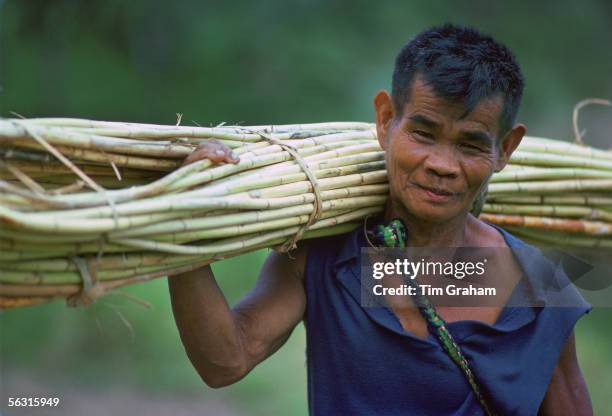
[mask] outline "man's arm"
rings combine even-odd
[[[553,415],[561,415],[584,416],[593,414],[592,406],[587,387],[579,366],[576,354],[574,333],[572,333],[565,344],[553,373],[547,392],[541,405],[539,414],[544,416]]]
[[[306,303],[303,276],[307,252],[306,244],[302,241],[298,248],[292,252],[293,260],[287,254],[272,252],[268,255],[255,286],[234,308],[230,308],[215,280],[210,266],[168,278],[174,317],[188,357],[206,384],[212,387],[222,387],[240,380],[253,368],[283,345],[297,324],[302,320]]]

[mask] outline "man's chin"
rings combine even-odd
[[[434,224],[446,222],[463,214],[467,214],[467,211],[462,210],[455,205],[453,206],[448,206],[425,203],[416,205],[409,204],[405,205],[406,211],[411,214],[412,217],[421,221]]]

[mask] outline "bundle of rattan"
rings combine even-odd
[[[85,303],[120,286],[192,269],[213,261],[262,248],[281,245],[286,251],[299,239],[348,232],[367,216],[382,211],[388,190],[384,160],[371,123],[332,123],[274,126],[222,126],[213,128],[151,125],[67,119],[0,120],[1,175],[0,186],[0,305],[15,306],[67,296],[71,303]],[[603,253],[612,253],[612,156],[609,152],[545,139],[527,138],[507,169],[493,177],[482,217],[538,243],[597,248]],[[241,163],[211,166],[210,161],[201,161],[180,168],[182,161],[201,141],[215,139],[231,147]]]
[[[365,216],[382,210],[387,191],[384,157],[370,125],[365,123],[332,123],[302,126],[192,128],[67,120],[10,120],[0,125],[0,142],[4,152],[5,179],[0,184],[1,255],[0,296],[24,298],[83,295],[72,300],[85,301],[124,284],[187,270],[218,259],[284,243],[287,249],[299,239],[349,231]],[[176,169],[196,144],[213,138],[227,144],[240,159],[240,163],[212,166],[207,159]],[[123,176],[142,174],[145,169],[171,169],[172,173],[137,186],[123,187],[117,175],[113,186],[121,189],[107,190],[96,183],[96,175],[106,168],[105,177],[116,170]],[[55,173],[63,168],[75,173],[81,182],[71,184],[59,183],[51,176],[33,177],[34,171],[43,175],[51,166]],[[63,165],[23,160],[44,157],[43,149],[63,159]],[[60,186],[50,191],[41,187]]]
[[[531,138],[525,139],[511,158],[511,162],[505,170],[493,176],[489,188],[481,219],[501,225],[526,240],[544,246],[561,247],[594,260],[612,260],[612,152],[600,150],[585,146],[547,139]]]

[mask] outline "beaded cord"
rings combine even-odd
[[[412,298],[417,306],[421,314],[427,322],[429,332],[433,334],[439,343],[455,364],[460,368],[470,385],[473,392],[487,415],[491,416],[496,415],[491,410],[484,397],[466,358],[463,354],[459,346],[454,340],[444,321],[437,312],[435,307],[431,302],[427,296],[421,293],[416,282],[410,278],[404,281],[409,285],[415,288]],[[407,245],[407,231],[406,227],[401,219],[397,218],[391,221],[388,225],[380,224],[367,231],[367,233],[377,246],[396,248],[405,248]]]

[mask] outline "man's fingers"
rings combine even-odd
[[[232,163],[234,164],[239,163],[239,159],[237,158],[229,147],[217,141],[208,141],[200,144],[190,155],[189,154],[182,165],[186,165],[200,160],[209,159],[213,164],[226,163]]]
[[[240,159],[231,151],[230,152],[226,154],[225,161],[227,163],[231,163],[235,164],[239,163]]]
[[[192,163],[198,160],[194,158],[197,156],[195,151],[193,152],[187,156],[183,162],[182,166],[184,166]]]
[[[226,152],[221,149],[217,149],[207,152],[203,152],[203,157],[201,158],[207,158],[211,160],[211,162],[215,164],[220,163],[225,161],[226,157]]]

